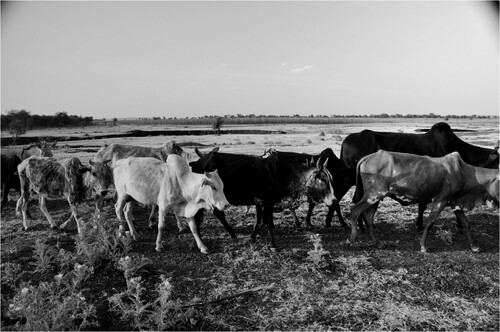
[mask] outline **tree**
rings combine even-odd
[[[113,118],[112,122],[113,120],[113,126],[117,126],[117,118],[115,118],[117,117]]]
[[[9,125],[9,131],[13,136],[13,144],[15,145],[17,140],[19,136],[26,133],[26,126],[24,122],[20,119],[19,119],[12,121]]]
[[[216,130],[216,134],[219,135],[220,135],[220,131],[224,120],[222,117],[217,117],[212,123],[212,127],[215,132]]]

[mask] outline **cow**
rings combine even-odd
[[[333,176],[332,184],[334,189],[342,183],[339,182],[341,169],[341,163],[339,158],[335,154],[331,148],[327,148],[317,155],[312,154],[289,152],[278,151],[272,148],[266,148],[262,157],[266,158],[273,154],[278,154],[279,156],[294,162],[302,162],[314,164],[321,158],[328,159],[329,161],[327,166],[328,170]],[[325,227],[331,227],[331,223],[334,212],[337,212],[340,224],[344,227],[348,227],[343,218],[340,211],[340,206],[338,203],[334,203],[328,210]],[[307,227],[312,227],[311,218],[314,207],[316,203],[312,199],[308,199],[308,210],[305,221]],[[300,223],[297,217],[294,209],[290,210],[296,227],[300,227]]]
[[[277,251],[273,233],[273,211],[274,207],[290,208],[290,205],[296,205],[297,198],[307,195],[330,206],[335,200],[332,184],[332,177],[326,167],[312,167],[302,162],[292,162],[276,154],[272,154],[267,158],[240,154],[220,153],[218,146],[207,153],[202,153],[195,147],[195,151],[201,159],[190,163],[193,172],[200,173],[217,169],[221,178],[225,185],[224,192],[231,205],[254,205],[262,207],[262,217],[264,222],[260,228],[257,222],[250,238],[254,241],[262,226],[267,225],[269,235],[271,243],[270,250]],[[221,222],[232,237],[236,237],[233,229],[228,224],[222,211],[214,209],[214,214]]]
[[[407,153],[418,155],[434,157],[442,157],[452,152],[457,151],[466,163],[475,166],[494,169],[498,169],[499,165],[499,160],[498,147],[491,149],[484,148],[472,145],[463,141],[455,135],[448,124],[444,122],[440,122],[433,125],[427,133],[422,134],[379,132],[366,130],[348,135],[342,143],[340,157],[342,164],[342,171],[343,183],[340,187],[336,187],[336,196],[340,201],[347,192],[356,182],[356,165],[363,157],[379,150]],[[423,230],[423,214],[426,208],[426,204],[420,203],[416,226],[418,231]],[[461,224],[457,222],[457,227],[461,228]],[[457,214],[457,221],[460,220]]]
[[[357,236],[356,221],[361,214],[365,217],[373,244],[377,246],[378,242],[373,230],[373,218],[379,203],[384,197],[389,197],[404,205],[415,203],[431,205],[431,210],[420,241],[421,252],[427,252],[426,241],[429,230],[445,206],[449,206],[458,211],[457,217],[462,224],[469,243],[473,252],[481,250],[475,243],[463,211],[469,210],[490,200],[498,206],[499,194],[499,170],[472,166],[464,162],[458,152],[453,152],[442,157],[431,157],[380,150],[362,158],[357,165],[357,194],[361,197],[352,209],[351,214],[351,223],[352,229],[349,241],[354,242]]]
[[[118,160],[124,159],[128,157],[150,157],[165,161],[170,154],[175,154],[183,157],[189,159],[191,155],[185,151],[174,141],[166,141],[161,147],[148,147],[131,145],[119,144],[114,143],[108,146],[102,147],[97,153],[93,159],[97,161],[111,160],[111,167],[113,168],[114,163]],[[96,205],[97,211],[102,211],[102,209],[104,198],[97,195],[96,200],[97,200]],[[149,227],[153,227],[154,220],[155,206],[152,206],[149,218]],[[177,217],[177,222],[180,232],[184,232],[185,230],[183,225]],[[108,184],[108,185],[112,185],[112,178]]]
[[[54,148],[56,143],[50,145],[39,143],[34,143],[20,149],[3,149],[1,156],[1,165],[2,169],[1,172],[2,176],[1,183],[1,188],[3,192],[2,196],[1,211],[7,202],[10,188],[20,192],[20,185],[19,178],[17,174],[17,166],[22,161],[32,156],[39,156],[52,157],[53,155],[51,148]]]
[[[50,144],[34,143],[20,149],[19,148],[13,149],[3,149],[2,154],[9,156],[15,155],[22,161],[32,156],[36,156],[53,157],[53,153],[52,153],[51,149],[54,148],[56,143]]]
[[[79,219],[76,204],[94,194],[106,195],[105,180],[111,171],[108,165],[109,161],[99,162],[89,161],[90,166],[84,166],[78,158],[74,157],[58,161],[54,158],[33,156],[21,162],[17,168],[21,186],[21,195],[16,206],[17,216],[22,214],[24,230],[28,230],[29,228],[27,217],[27,207],[31,189],[39,195],[39,207],[53,229],[58,229],[57,225],[49,213],[46,207],[46,199],[51,199],[66,198],[69,204],[72,213],[69,219],[58,228],[65,229],[74,217],[77,224],[78,233],[82,238],[82,221]]]
[[[198,231],[198,225],[194,218],[198,211],[205,208],[213,208],[222,211],[229,204],[224,194],[224,185],[216,170],[202,174],[197,174],[192,172],[186,160],[177,155],[168,155],[166,163],[151,157],[130,157],[116,161],[113,170],[115,185],[118,197],[115,209],[118,218],[123,225],[124,206],[132,199],[147,205],[158,205],[159,211],[158,233],[156,243],[156,251],[163,251],[162,239],[167,211],[172,210],[176,215],[188,218],[188,223],[197,245],[202,253],[208,253],[208,249],[201,240]],[[132,237],[137,241],[137,236],[131,216],[131,210],[127,209],[125,216]]]
[[[1,209],[3,210],[4,205],[8,202],[8,195],[11,188],[20,191],[20,187],[19,176],[15,173],[17,173],[17,166],[21,163],[21,159],[16,155],[6,156],[8,155],[1,154],[1,180],[2,198]]]

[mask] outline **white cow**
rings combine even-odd
[[[208,253],[208,249],[201,240],[198,231],[198,226],[194,219],[195,214],[202,208],[216,208],[221,211],[229,204],[223,192],[223,183],[219,176],[217,171],[203,174],[197,174],[192,172],[186,160],[177,155],[169,155],[165,163],[155,158],[139,157],[129,157],[115,162],[113,171],[116,190],[118,197],[115,207],[118,219],[123,223],[124,208],[131,198],[141,203],[149,205],[158,205],[159,209],[158,235],[156,242],[156,251],[162,251],[163,247],[161,241],[165,226],[166,212],[171,209],[176,215],[188,218],[188,224],[199,249],[203,253]],[[131,209],[127,207],[125,216],[132,236],[136,241],[137,237],[131,216]]]
[[[118,160],[124,159],[128,157],[150,157],[165,161],[170,154],[175,154],[183,157],[188,160],[191,158],[189,153],[185,151],[174,141],[166,141],[161,147],[151,147],[131,145],[113,143],[107,146],[102,147],[97,153],[94,158],[95,161],[100,161],[111,160],[110,166],[113,168],[115,162]],[[100,213],[103,207],[104,197],[96,196],[96,210]],[[151,208],[149,219],[149,228],[153,227],[154,221],[155,206],[153,205]],[[184,226],[176,216],[178,227],[180,232],[185,232]],[[112,183],[107,184],[111,185]]]

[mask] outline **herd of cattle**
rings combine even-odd
[[[473,252],[478,250],[463,212],[491,201],[498,207],[499,193],[499,148],[489,149],[467,144],[455,135],[447,123],[436,123],[426,134],[389,133],[366,130],[348,135],[342,143],[340,160],[329,147],[317,155],[267,149],[263,156],[223,153],[217,148],[205,153],[195,149],[199,159],[188,163],[193,158],[174,142],[167,142],[159,148],[114,144],[101,148],[88,165],[83,165],[77,157],[61,160],[54,159],[49,149],[34,145],[8,155],[2,151],[1,162],[2,209],[7,201],[9,190],[13,188],[21,191],[16,207],[17,214],[22,216],[24,229],[28,231],[28,203],[31,190],[38,194],[40,208],[52,227],[64,229],[75,219],[80,236],[83,225],[75,205],[86,198],[95,197],[97,213],[102,212],[104,198],[113,184],[116,191],[115,209],[122,232],[127,225],[133,239],[137,239],[132,212],[134,201],[151,206],[150,223],[157,207],[159,212],[156,250],[161,251],[167,211],[174,212],[180,230],[183,226],[178,217],[187,217],[189,227],[201,252],[208,252],[199,235],[199,226],[205,209],[210,208],[232,238],[236,237],[223,212],[227,205],[256,206],[256,220],[251,237],[254,242],[263,225],[267,226],[272,250],[276,249],[273,233],[273,212],[277,207],[290,209],[296,224],[300,224],[294,212],[305,196],[310,204],[305,223],[309,224],[315,204],[325,203],[329,208],[325,223],[328,228],[336,211],[340,223],[346,225],[341,215],[339,202],[352,186],[356,186],[350,220],[351,228],[350,243],[356,240],[358,229],[366,225],[374,245],[380,244],[373,230],[373,218],[379,203],[384,197],[389,197],[404,205],[418,203],[417,230],[423,230],[420,244],[422,252],[427,252],[426,241],[429,230],[445,206],[452,207],[457,219],[457,227],[463,228]],[[72,214],[67,221],[58,226],[46,209],[46,199],[67,198]],[[424,228],[423,213],[429,203],[431,210]]]

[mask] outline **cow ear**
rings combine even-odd
[[[195,152],[200,158],[204,156],[205,155],[201,152],[199,150],[196,146],[195,148]]]
[[[220,148],[221,147],[215,147],[214,150],[213,148],[211,152],[218,152]]]
[[[105,165],[111,162],[113,160],[111,159],[103,161],[104,166]]]
[[[90,165],[94,165],[94,162],[90,159],[89,158],[89,163]]]
[[[211,176],[209,172],[205,171],[204,173],[207,178],[210,179],[211,177]]]

